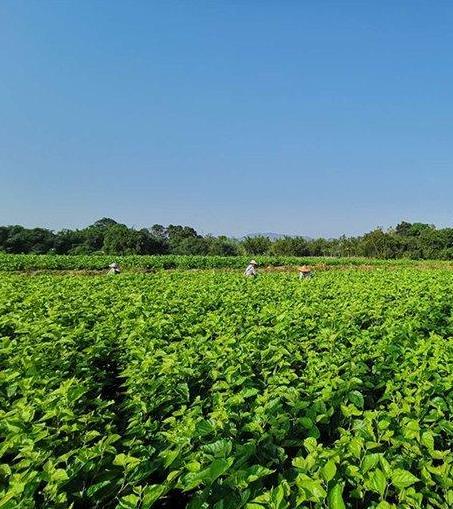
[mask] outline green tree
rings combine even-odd
[[[174,225],[169,225],[166,229],[166,234],[168,241],[170,252],[176,254],[195,254],[187,251],[198,251],[203,250],[201,241],[193,240],[196,239],[202,239],[202,237],[198,234],[194,228],[188,226]]]
[[[208,255],[227,256],[234,256],[238,254],[238,244],[225,236],[215,237],[211,236],[207,236],[205,239],[208,249]]]
[[[19,225],[9,227],[7,237],[4,241],[4,247],[6,252],[15,253],[32,253],[43,254],[49,252],[53,247],[54,239],[54,235],[50,230],[42,228],[37,228],[27,229]]]
[[[419,236],[424,232],[428,230],[435,230],[435,226],[431,224],[417,222],[415,223],[409,223],[405,221],[400,222],[395,228],[395,233],[400,236],[410,236],[415,237]]]
[[[312,256],[326,256],[330,255],[331,243],[327,240],[322,238],[313,239],[308,241],[309,255]]]
[[[6,242],[8,238],[9,234],[9,227],[5,226],[0,226],[0,250],[5,250],[6,248]]]
[[[103,249],[107,254],[117,254],[119,255],[136,254],[139,249],[140,240],[140,235],[135,231],[128,228],[123,225],[116,225],[108,228],[104,236]]]
[[[107,229],[118,224],[116,221],[110,218],[105,217],[95,221],[95,222],[92,226],[92,227],[102,229]]]
[[[263,236],[249,236],[242,239],[241,245],[247,255],[261,255],[265,254],[269,252],[272,244],[271,240],[267,237]]]
[[[190,236],[181,239],[174,246],[172,250],[173,253],[179,255],[208,255],[208,244],[203,237],[198,236],[196,237]]]
[[[306,256],[310,254],[309,244],[304,238],[299,236],[295,237],[286,236],[276,240],[272,243],[271,250],[272,254],[276,255],[287,256]]]
[[[83,245],[85,252],[90,252],[90,251],[85,244],[85,237],[83,231],[79,230],[73,230],[65,229],[56,233],[54,243],[54,249],[57,254],[68,254],[73,252],[73,250]]]
[[[378,228],[363,236],[360,245],[362,250],[362,254],[369,257],[383,258],[384,259],[397,257],[400,252],[400,244],[397,238],[388,233],[386,233],[380,228]]]

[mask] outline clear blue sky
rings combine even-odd
[[[386,227],[405,219],[453,226],[453,3],[445,1],[320,1],[260,0],[62,1],[2,0],[0,8],[0,224],[44,225],[53,228],[84,226],[105,215],[134,226],[175,223],[193,225],[202,232],[237,234],[260,231],[329,236],[364,232],[376,226]]]

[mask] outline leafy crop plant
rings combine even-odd
[[[191,509],[394,508],[447,509],[453,506],[452,399],[453,273],[443,269],[421,270],[403,267],[390,271],[380,267],[372,271],[347,270],[319,272],[314,279],[300,282],[294,274],[268,273],[251,280],[236,272],[190,271],[124,274],[115,277],[0,274],[0,509],[56,508],[187,508]]]

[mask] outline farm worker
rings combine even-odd
[[[301,279],[310,278],[312,274],[311,268],[306,265],[304,265],[298,268],[299,274],[299,279]]]
[[[248,277],[252,277],[257,276],[257,273],[256,268],[258,264],[257,263],[255,260],[251,260],[244,273],[244,275]]]
[[[119,274],[120,272],[120,268],[118,264],[116,263],[112,263],[109,265],[109,269],[108,274]]]

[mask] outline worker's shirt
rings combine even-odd
[[[246,275],[244,276],[256,276],[257,273],[255,267],[252,265],[248,265],[246,269],[244,274]]]

